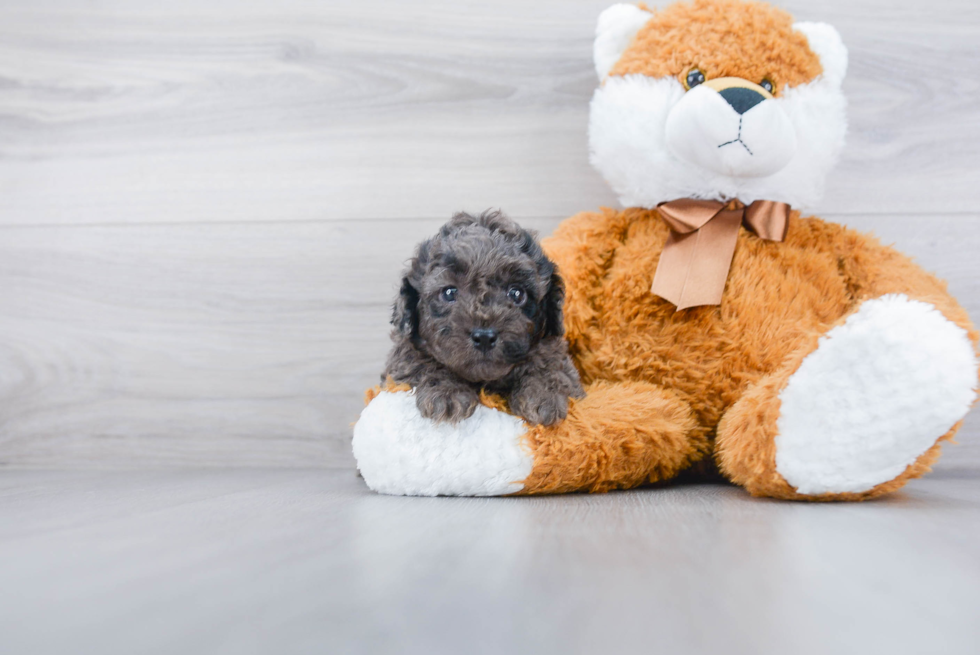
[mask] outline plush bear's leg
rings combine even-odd
[[[723,473],[755,495],[794,499],[825,500],[854,500],[874,497],[900,488],[908,479],[921,476],[938,457],[941,441],[952,437],[976,396],[977,360],[970,333],[932,305],[901,294],[891,294],[865,301],[840,324],[810,343],[787,361],[783,368],[761,380],[727,411],[717,429],[716,459]]]
[[[707,440],[699,429],[688,406],[672,394],[653,384],[636,382],[613,383],[597,382],[587,389],[585,399],[574,402],[565,421],[553,427],[538,426],[529,430],[523,440],[533,454],[534,462],[530,475],[525,479],[521,494],[542,494],[578,491],[601,492],[669,479],[708,452]]]
[[[527,427],[520,418],[481,404],[469,417],[456,423],[434,421],[421,415],[412,392],[401,390],[387,390],[375,393],[354,426],[352,446],[357,465],[367,485],[376,492],[393,495],[435,496],[440,495],[479,496],[504,495],[520,491],[534,463],[531,455],[521,443]]]
[[[520,419],[490,405],[480,405],[472,416],[455,424],[426,420],[419,413],[412,396],[406,391],[382,391],[373,397],[354,428],[353,450],[360,470],[369,487],[381,493],[404,495],[477,495],[536,494],[578,491],[605,491],[668,479],[708,452],[707,441],[688,407],[674,395],[650,383],[598,383],[587,389],[586,398],[571,403],[567,419],[558,425],[530,427]]]

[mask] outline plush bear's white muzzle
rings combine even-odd
[[[797,149],[797,140],[792,122],[775,99],[763,97],[750,89],[738,87],[718,91],[705,84],[690,89],[671,110],[665,125],[667,146],[674,156],[681,160],[720,174],[735,177],[764,177],[780,171],[791,161]]]

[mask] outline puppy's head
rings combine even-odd
[[[463,213],[455,215],[436,236],[420,244],[403,278],[392,321],[399,335],[408,339],[456,374],[472,382],[489,382],[506,376],[516,364],[524,360],[540,338],[563,335],[562,315],[563,285],[554,265],[544,254],[531,232],[523,229],[496,210],[476,217]]]

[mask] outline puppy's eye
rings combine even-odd
[[[447,287],[441,290],[440,297],[446,302],[455,302],[456,300],[458,291],[456,287]]]
[[[697,68],[692,68],[687,74],[685,81],[685,85],[688,90],[703,83],[706,79],[704,73]]]
[[[517,285],[509,287],[507,294],[509,299],[519,306],[523,305],[526,301],[526,291]]]
[[[765,77],[760,83],[761,87],[771,94],[774,93],[774,89],[775,87],[772,81]]]

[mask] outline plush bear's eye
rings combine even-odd
[[[696,68],[692,68],[688,73],[685,79],[685,85],[688,90],[704,82],[706,78],[702,71]]]
[[[447,302],[455,302],[457,295],[458,291],[456,287],[447,287],[441,290],[440,295],[442,299]]]
[[[514,285],[509,288],[507,294],[509,299],[519,306],[523,305],[526,301],[526,294],[525,290],[518,286]]]
[[[768,78],[764,78],[760,83],[761,87],[771,94],[774,92],[775,87],[772,81],[771,82]]]

